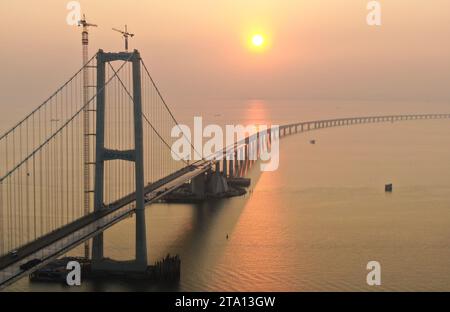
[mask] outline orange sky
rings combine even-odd
[[[100,47],[106,50],[119,50],[124,46],[120,36],[110,29],[127,23],[136,36],[131,43],[131,48],[138,48],[167,98],[172,102],[183,98],[310,99],[393,99],[442,100],[450,99],[448,88],[450,75],[450,0],[395,0],[383,1],[383,26],[376,28],[366,26],[366,0],[213,0],[186,0],[155,1],[133,0],[90,0],[81,2],[83,10],[91,20],[101,26],[91,32],[91,54]],[[34,1],[16,0],[0,2],[2,48],[0,54],[2,72],[0,76],[1,112],[15,104],[26,106],[25,112],[34,107],[81,66],[80,30],[66,24],[66,0],[46,0]],[[268,36],[272,45],[263,53],[253,53],[246,47],[246,40],[256,30]]]

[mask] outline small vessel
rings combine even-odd
[[[316,140],[310,140],[310,144],[315,145],[316,144]]]
[[[393,190],[393,184],[386,184],[385,187],[385,192],[392,192]]]

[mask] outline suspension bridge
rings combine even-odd
[[[116,270],[118,265],[104,260],[103,249],[103,231],[131,215],[136,214],[135,260],[120,265],[120,269],[136,272],[147,269],[147,250],[145,216],[145,207],[189,182],[194,193],[204,194],[207,175],[219,177],[244,176],[263,150],[269,149],[273,141],[284,136],[331,127],[347,126],[356,124],[428,119],[450,118],[450,114],[372,116],[302,122],[254,133],[208,157],[193,163],[173,158],[171,147],[175,140],[171,135],[171,129],[180,126],[158,89],[138,51],[115,53],[107,53],[101,50],[42,104],[0,137],[0,288],[5,287],[40,268],[76,247],[92,240],[84,256],[92,258],[93,270]],[[36,265],[24,269],[22,265],[37,259]],[[190,144],[194,154],[199,152]],[[86,80],[96,83],[87,86]],[[212,190],[221,193],[220,188]]]

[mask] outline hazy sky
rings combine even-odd
[[[121,50],[124,45],[120,35],[112,31],[112,27],[121,28],[126,22],[136,35],[130,46],[139,50],[166,97],[172,102],[185,98],[258,99],[378,99],[450,100],[450,0],[382,0],[382,27],[369,27],[366,23],[366,0],[172,0],[168,1],[130,0],[90,0],[80,2],[88,18],[101,26],[91,31],[91,55],[99,48],[109,51]],[[0,112],[15,107],[28,111],[44,99],[81,66],[80,28],[66,25],[67,0],[11,1],[1,0],[0,4],[1,38]],[[247,46],[248,37],[256,31],[266,35],[271,44],[264,53],[254,53]]]

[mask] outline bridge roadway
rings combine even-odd
[[[0,290],[49,263],[54,259],[66,253],[85,241],[104,231],[115,224],[135,213],[135,208],[131,205],[135,199],[135,194],[133,193],[109,205],[102,211],[91,213],[20,248],[15,256],[8,254],[0,258]],[[406,115],[376,116],[310,121],[280,126],[280,137],[303,132],[333,127],[366,123],[403,121],[409,120],[450,118],[450,114],[427,114],[425,115]],[[163,196],[171,192],[190,180],[212,168],[214,161],[202,160],[184,168],[163,179],[145,187],[146,204],[151,204]],[[33,259],[39,259],[43,261],[29,270],[21,270],[19,266]],[[218,152],[216,160],[223,157],[224,152]],[[227,147],[224,151],[228,154],[231,147]],[[235,144],[243,144],[245,140],[237,143]]]

